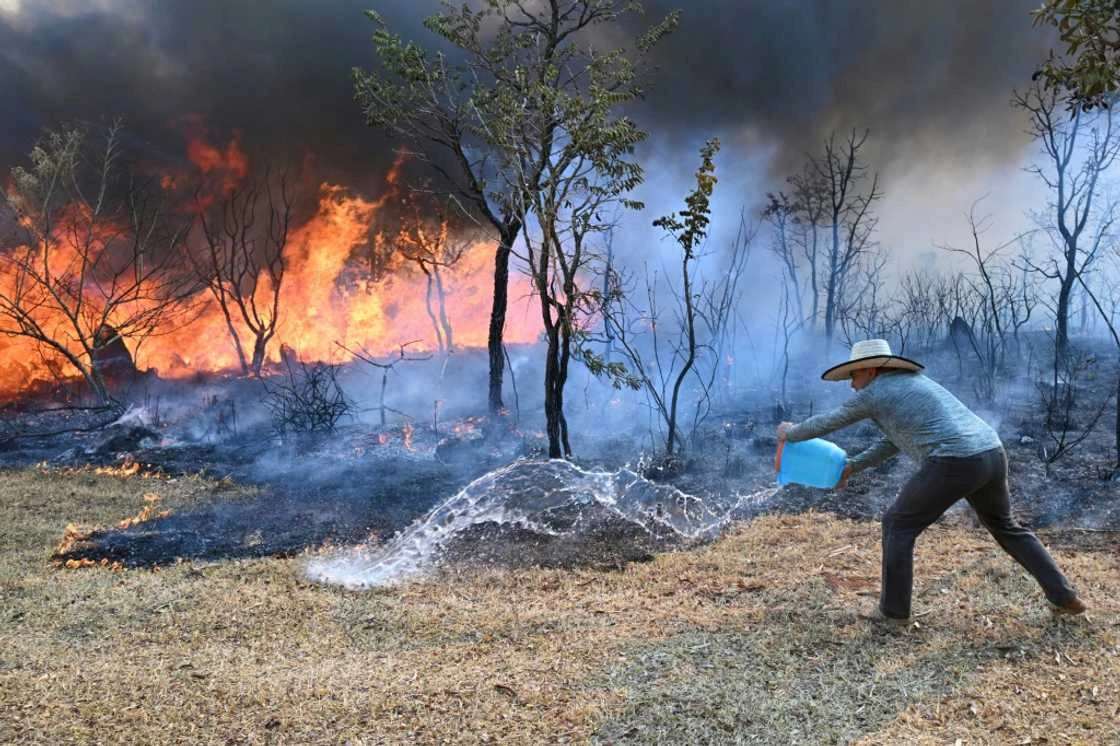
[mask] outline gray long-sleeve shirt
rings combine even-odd
[[[995,430],[970,410],[946,389],[920,373],[905,371],[882,372],[838,409],[811,417],[789,429],[786,440],[797,442],[820,436],[864,419],[873,419],[885,436],[866,450],[848,460],[853,472],[873,467],[902,450],[919,463],[929,456],[965,457],[974,455],[1003,445]]]

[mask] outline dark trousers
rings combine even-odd
[[[913,551],[916,537],[962,497],[967,499],[985,526],[1004,550],[1034,577],[1051,603],[1060,604],[1074,597],[1076,593],[1042,544],[1030,530],[1018,524],[1011,515],[1007,476],[1007,461],[1003,448],[997,448],[973,456],[965,457],[930,457],[902,488],[896,501],[882,518],[882,586],[879,609],[888,617],[906,618],[910,615],[913,577]]]

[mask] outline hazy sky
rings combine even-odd
[[[731,222],[740,205],[754,207],[833,132],[870,129],[868,156],[886,195],[880,207],[879,241],[913,257],[935,244],[964,240],[964,214],[973,200],[989,192],[985,207],[997,220],[992,234],[1013,231],[1039,193],[1022,169],[1029,155],[1021,116],[1007,105],[1015,87],[1024,87],[1052,41],[1045,30],[1032,28],[1029,12],[1038,0],[751,0],[724,2],[685,2],[681,28],[657,50],[661,73],[637,116],[652,135],[646,153],[651,185],[644,191],[656,213],[677,207],[696,164],[696,148],[707,137],[718,134],[726,143],[717,164],[721,178],[716,201]],[[0,0],[0,168],[20,163],[41,128],[71,119],[100,120],[123,114],[148,156],[170,160],[183,159],[185,122],[202,120],[216,142],[239,130],[251,155],[297,158],[313,152],[322,175],[366,191],[375,190],[390,158],[392,143],[365,127],[352,97],[349,69],[373,64],[370,25],[361,10],[375,7],[402,34],[422,41],[428,38],[419,21],[438,6],[431,0],[269,0]],[[660,0],[648,4],[650,22],[675,5]]]

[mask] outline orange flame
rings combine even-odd
[[[385,278],[363,281],[357,257],[376,241],[401,240],[399,236],[387,237],[374,227],[379,213],[390,199],[401,199],[395,188],[403,156],[399,157],[385,178],[387,186],[379,200],[368,200],[350,193],[343,185],[320,183],[317,212],[290,232],[284,252],[285,271],[281,286],[277,329],[268,346],[267,363],[279,363],[282,344],[295,349],[303,361],[337,361],[341,354],[336,341],[352,348],[359,346],[374,355],[392,354],[404,343],[419,340],[410,350],[437,350],[437,332],[426,306],[427,278],[398,261]],[[139,369],[151,368],[164,377],[185,377],[197,372],[240,371],[240,363],[223,314],[205,290],[185,302],[201,310],[188,325],[152,336],[137,347],[136,340],[125,340]],[[457,262],[440,270],[446,293],[446,315],[453,329],[456,348],[480,348],[486,346],[492,295],[494,242],[479,241],[469,246]],[[68,376],[74,373],[64,361],[43,355],[40,346],[25,337],[0,337],[0,394],[27,390],[36,380],[51,381],[63,370]],[[249,162],[237,136],[223,149],[194,137],[187,146],[188,156],[201,173],[220,177],[221,190],[233,188],[248,174]],[[539,335],[539,321],[532,308],[530,283],[515,273],[511,277],[505,337],[511,343],[530,343]],[[273,291],[264,273],[257,282],[256,299],[263,302]],[[13,279],[4,265],[0,263],[0,293],[10,292]],[[245,325],[235,318],[232,323],[251,349],[252,337]],[[174,189],[180,177],[164,176],[164,188]],[[56,251],[58,263],[73,263],[76,257]]]
[[[153,519],[166,517],[171,514],[171,510],[156,510],[161,498],[157,493],[146,493],[142,496],[146,503],[136,515],[120,520],[117,524],[119,528],[124,529]]]

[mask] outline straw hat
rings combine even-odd
[[[913,371],[921,371],[924,366],[912,360],[892,354],[888,341],[881,339],[872,339],[857,342],[852,345],[850,356],[848,361],[832,367],[825,371],[821,376],[823,380],[839,381],[848,379],[853,371],[861,369],[874,368],[892,368]]]

